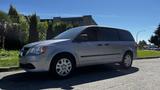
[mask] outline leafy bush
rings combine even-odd
[[[0,67],[4,67],[17,66],[18,68],[19,62],[19,56],[18,58],[19,52],[15,50],[8,51],[3,49],[0,49]]]

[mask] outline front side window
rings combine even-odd
[[[74,39],[83,29],[80,27],[75,27],[77,28],[72,28],[65,31],[54,38],[52,39]]]
[[[85,29],[77,38],[78,41],[97,41],[97,29],[92,27],[88,27],[90,28]]]

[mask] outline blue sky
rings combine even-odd
[[[95,20],[99,25],[112,27],[126,29],[130,31],[136,39],[136,36],[137,32],[142,31],[142,32],[138,34],[139,38],[137,39],[141,40],[145,40],[148,41],[148,40],[153,33],[154,31],[160,23],[160,0],[0,0],[0,10],[7,12],[9,8],[10,4],[11,4],[16,7],[17,11],[23,14],[28,14],[26,15],[32,14],[36,12],[41,18],[52,18],[56,16],[67,17],[73,17],[85,15],[92,15]]]

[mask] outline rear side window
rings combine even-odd
[[[119,30],[119,34],[121,42],[122,41],[134,41],[134,39],[130,32],[123,30]]]
[[[119,31],[111,28],[99,28],[98,36],[98,40],[101,41],[118,41],[119,39],[118,32]]]

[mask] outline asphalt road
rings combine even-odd
[[[21,70],[21,71],[1,72],[0,73],[0,89],[14,90],[19,89],[27,90],[34,89],[32,90],[43,89],[61,89],[68,90],[72,89],[79,90],[160,90],[160,58],[158,59],[147,59],[137,60],[133,62],[133,66],[130,70],[119,69],[119,66],[115,65],[104,65],[88,67],[78,69],[75,74],[71,78],[62,80],[58,80],[50,78],[47,73],[27,73]]]

